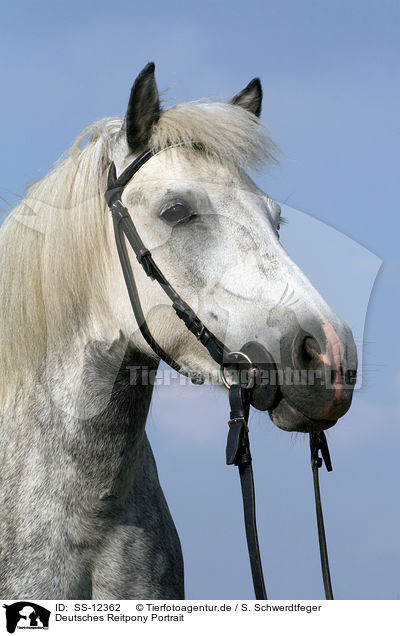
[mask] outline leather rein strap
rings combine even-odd
[[[332,471],[332,467],[328,445],[324,431],[310,433],[311,464],[313,476],[314,490],[320,554],[322,575],[326,599],[333,600],[333,594],[330,573],[326,540],[323,517],[320,491],[318,470],[324,461],[328,473]],[[322,457],[319,457],[320,450]]]
[[[117,177],[114,162],[110,167],[105,198],[112,215],[116,245],[128,293],[136,321],[145,340],[157,356],[178,372],[184,373],[182,367],[168,354],[164,351],[152,336],[144,316],[126,245],[126,238],[147,275],[158,283],[172,302],[172,307],[188,329],[208,351],[211,357],[222,369],[233,354],[203,323],[191,308],[179,295],[165,277],[154,261],[150,252],[143,243],[127,209],[122,203],[121,199],[124,188],[141,167],[157,153],[151,150],[146,150],[140,155]],[[248,432],[248,422],[250,402],[249,389],[233,382],[228,389],[231,409],[226,454],[226,463],[238,465],[242,492],[246,535],[255,594],[257,600],[267,600],[259,547],[256,523],[255,493]],[[311,455],[322,571],[325,590],[327,599],[333,599],[319,489],[318,469],[323,463],[318,454],[320,449],[328,471],[332,470],[327,443],[324,433],[310,433]]]
[[[256,521],[255,496],[254,482],[248,432],[249,401],[246,389],[234,383],[229,390],[229,397],[231,410],[229,423],[229,428],[226,451],[226,464],[238,466],[242,492],[246,536],[256,600],[267,600],[258,540]]]

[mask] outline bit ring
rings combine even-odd
[[[233,351],[229,353],[229,356],[238,356],[242,357],[245,361],[249,363],[250,367],[249,374],[249,380],[247,384],[244,388],[249,389],[254,385],[255,377],[255,373],[256,369],[255,369],[251,360],[246,354],[241,351]],[[225,367],[235,364],[235,362],[231,363],[226,362],[222,364],[220,368],[220,378],[225,387],[229,389],[233,382],[229,383],[225,373]]]

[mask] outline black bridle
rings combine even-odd
[[[157,356],[178,372],[185,373],[181,366],[161,348],[152,335],[145,319],[127,250],[125,238],[132,247],[138,261],[148,276],[159,284],[172,302],[172,307],[188,329],[207,350],[211,357],[220,367],[222,380],[229,389],[230,411],[229,428],[226,452],[226,463],[238,466],[242,492],[246,535],[256,600],[267,600],[259,548],[256,523],[255,494],[248,431],[248,423],[250,404],[265,411],[271,408],[276,399],[277,388],[268,383],[262,386],[262,407],[254,397],[257,387],[257,375],[260,370],[243,349],[239,352],[232,352],[207,328],[196,314],[175,290],[155,263],[150,252],[143,243],[128,211],[121,200],[123,190],[137,172],[157,152],[147,149],[141,154],[117,177],[114,162],[110,166],[105,198],[112,215],[116,245],[128,293],[137,324],[145,340]],[[332,469],[326,437],[323,432],[310,433],[311,462],[313,477],[322,572],[326,598],[333,599],[320,495],[318,470],[324,461],[328,472]],[[234,366],[247,370],[245,381],[227,382],[225,368]],[[274,363],[269,353],[264,349],[268,368],[274,368]],[[192,382],[199,382],[198,376],[192,376]]]
[[[126,284],[137,323],[144,338],[155,353],[170,366],[177,371],[182,372],[181,366],[168,355],[158,344],[151,335],[142,310],[140,301],[125,243],[124,236],[127,238],[139,262],[148,276],[153,280],[157,281],[172,302],[172,306],[178,316],[189,330],[208,351],[210,355],[217,364],[222,365],[224,360],[224,356],[229,354],[222,342],[209,330],[205,326],[196,314],[174,289],[157,266],[153,259],[149,250],[145,247],[127,210],[121,202],[121,196],[124,188],[136,173],[155,153],[151,150],[146,150],[124,170],[117,180],[115,166],[112,162],[109,172],[107,189],[105,197],[112,214],[116,244]]]

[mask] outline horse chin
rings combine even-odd
[[[271,419],[275,425],[283,430],[291,432],[301,432],[306,433],[322,431],[334,426],[338,419],[331,420],[321,419],[313,419],[305,415],[300,411],[294,407],[283,397],[272,410],[268,411]]]

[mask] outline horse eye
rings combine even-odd
[[[172,206],[167,208],[161,212],[160,217],[170,225],[174,226],[178,224],[181,224],[189,220],[194,214],[187,206],[181,203],[177,203]]]

